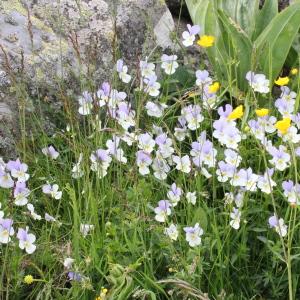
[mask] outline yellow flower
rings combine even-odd
[[[288,84],[289,82],[289,78],[287,77],[279,77],[276,81],[275,79],[275,83],[280,86],[284,86]]]
[[[244,114],[243,107],[244,106],[240,105],[237,107],[229,114],[228,119],[233,120],[241,118],[243,115]]]
[[[269,109],[261,108],[263,109],[259,109],[255,110],[257,116],[259,117],[263,117],[269,114]]]
[[[213,46],[215,39],[215,37],[213,36],[208,35],[204,35],[200,37],[200,38],[197,42],[198,45],[205,48]]]
[[[209,89],[209,93],[216,93],[220,88],[220,83],[218,82],[217,82],[213,83],[213,84],[209,86],[208,91]]]
[[[276,122],[275,124],[275,128],[279,130],[281,134],[286,134],[291,125],[291,119],[289,118],[284,118],[281,120]]]
[[[292,68],[294,69],[291,69],[290,73],[293,75],[297,75],[298,73],[298,69],[296,68]]]
[[[33,283],[34,281],[34,279],[32,275],[26,275],[24,278],[24,283],[28,284],[29,285]]]

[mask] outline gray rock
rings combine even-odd
[[[93,79],[96,86],[104,80],[109,80],[116,60],[122,56],[131,69],[136,68],[136,64],[139,58],[148,54],[155,48],[175,48],[170,36],[175,27],[171,14],[164,1],[159,0],[20,0],[0,1],[0,89],[3,97],[1,101],[8,105],[2,106],[3,114],[12,115],[12,120],[16,120],[17,104],[17,99],[14,99],[10,85],[21,84],[27,88],[28,95],[47,95],[50,99],[63,85],[77,93],[81,85],[79,80],[88,80]],[[0,148],[8,144],[11,138],[11,129],[6,132],[1,132]],[[8,97],[14,100],[7,102]],[[31,105],[28,109],[34,109]]]

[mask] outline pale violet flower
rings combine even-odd
[[[196,193],[195,191],[193,192],[187,192],[186,194],[186,198],[187,202],[192,204],[193,205],[197,204],[196,203],[197,197],[196,198]]]
[[[107,175],[107,170],[111,163],[112,159],[108,150],[100,149],[97,150],[91,154],[90,158],[91,162],[91,170],[97,173],[98,178],[102,178]]]
[[[155,64],[153,63],[149,63],[146,61],[140,61],[140,68],[142,77],[150,77],[154,75],[155,75]]]
[[[165,109],[165,108],[169,107],[166,104],[157,102],[148,101],[145,107],[149,116],[158,117],[156,118],[162,117]]]
[[[10,160],[6,165],[7,171],[8,169],[11,173],[11,176],[15,178],[20,182],[24,182],[28,180],[30,176],[28,173],[26,173],[28,170],[28,165],[24,163],[20,163],[22,162],[18,159],[14,161]]]
[[[144,151],[140,150],[136,153],[136,162],[139,169],[139,173],[142,175],[146,175],[150,173],[150,171],[149,167],[152,163],[152,160],[150,154]]]
[[[256,74],[253,72],[249,71],[246,75],[246,79],[248,80],[250,86],[252,87],[254,91],[265,94],[269,92],[270,91],[269,84],[270,86],[269,81],[264,74]]]
[[[58,158],[59,154],[53,146],[48,146],[50,147],[46,147],[42,149],[42,153],[47,156],[54,160]]]
[[[110,95],[111,89],[111,87],[109,83],[108,82],[104,82],[101,87],[96,93],[97,98],[99,99],[98,102],[99,107],[103,107],[104,106],[108,103]]]
[[[61,199],[62,195],[62,191],[59,191],[59,186],[56,184],[50,185],[52,184],[46,184],[42,186],[43,193],[50,195],[53,198],[57,200]]]
[[[154,209],[155,214],[155,220],[159,222],[165,222],[167,218],[167,216],[171,215],[171,208],[170,210],[171,205],[169,201],[167,200],[161,200],[158,202],[158,206]]]
[[[176,60],[177,60],[177,55],[173,55],[169,56],[165,54],[164,53],[161,57],[162,64],[161,66],[164,70],[167,75],[171,75],[174,74],[179,65],[178,64]]]
[[[166,235],[172,240],[176,241],[178,237],[179,232],[178,231],[177,226],[173,224],[172,223],[169,227],[165,228],[164,232],[165,234]]]
[[[121,79],[121,81],[125,83],[129,83],[131,79],[131,77],[128,73],[127,75],[128,69],[128,68],[124,63],[122,59],[119,59],[116,64],[116,68],[120,79]]]
[[[27,226],[26,229],[19,228],[18,230],[17,237],[19,240],[19,248],[23,250],[24,249],[28,254],[32,254],[36,249],[36,245],[34,245],[34,243],[36,240],[36,238],[34,234],[30,233],[28,233],[29,228]]]
[[[155,97],[159,96],[160,92],[160,90],[159,90],[161,86],[159,82],[157,82],[157,76],[155,74],[148,77],[144,78],[144,82],[146,85],[144,89],[144,91],[150,95],[150,96]]]
[[[284,220],[281,218],[279,219],[274,215],[270,217],[268,221],[269,221],[269,223],[270,227],[275,229],[275,230],[279,235],[283,237],[286,236],[288,228],[288,226],[284,224]]]
[[[139,149],[140,149],[148,153],[150,153],[154,150],[155,142],[152,137],[149,133],[145,133],[138,136],[138,145]]]
[[[204,88],[204,86],[207,86],[211,84],[212,83],[212,79],[209,75],[208,71],[204,70],[197,70],[196,73],[196,85],[202,88]]]
[[[198,105],[189,105],[185,107],[181,110],[181,112],[182,116],[186,119],[187,123],[187,127],[191,130],[195,130],[199,128],[200,126],[200,124],[204,119],[203,115],[201,113],[201,107]]]
[[[176,183],[174,183],[171,185],[171,189],[168,191],[167,196],[171,203],[173,207],[177,206],[177,205],[180,200],[182,193],[182,189],[178,187],[177,187]]]
[[[193,247],[197,246],[201,244],[201,236],[202,236],[204,232],[202,228],[199,225],[199,223],[196,223],[194,227],[185,227],[184,230],[186,234],[186,240],[189,244],[192,248]]]
[[[18,206],[23,206],[27,204],[28,202],[27,196],[28,197],[30,193],[30,190],[26,187],[26,183],[24,182],[17,182],[15,187],[14,190],[14,203]]]
[[[287,197],[288,201],[291,205],[300,205],[300,184],[293,184],[295,183],[291,180],[287,180],[289,181],[283,181],[282,183],[282,187],[284,190],[284,196]]]
[[[194,42],[197,34],[199,34],[200,30],[200,26],[196,25],[192,26],[189,24],[187,24],[188,31],[184,31],[182,34],[183,40],[182,42],[185,47],[187,47],[193,45]]]
[[[10,242],[11,240],[11,236],[15,235],[14,234],[14,230],[12,226],[13,222],[13,220],[11,219],[0,219],[0,244],[6,244]]]
[[[165,180],[167,178],[167,174],[170,170],[170,167],[165,159],[164,159],[157,151],[156,156],[153,161],[152,167],[154,171],[154,175],[157,179],[161,180]]]

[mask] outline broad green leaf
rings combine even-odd
[[[218,12],[218,20],[222,23],[223,27],[226,31],[227,35],[229,36],[233,46],[233,53],[230,53],[230,56],[233,57],[236,62],[234,65],[237,76],[237,83],[240,88],[243,89],[245,84],[245,75],[251,68],[251,62],[252,44],[250,40],[244,31],[230,18],[222,11],[220,9]]]
[[[278,0],[266,0],[263,7],[262,8],[258,13],[256,17],[255,28],[253,35],[252,40],[255,40],[267,26],[278,13]]]
[[[259,0],[218,0],[218,8],[222,10],[232,19],[245,31],[248,36],[252,36],[252,34],[255,28],[255,19],[259,9]]]
[[[296,2],[284,10],[276,16],[259,36],[254,43],[254,47],[255,55],[258,55],[257,62],[259,65],[259,69],[273,81],[279,74],[284,64],[294,40],[300,27],[300,2]]]

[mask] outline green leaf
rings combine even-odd
[[[244,31],[230,18],[222,11],[220,9],[218,12],[218,19],[223,24],[222,28],[224,28],[232,43],[233,49],[233,53],[229,53],[230,56],[233,57],[236,62],[234,65],[237,76],[237,83],[240,88],[244,89],[246,84],[245,79],[245,75],[251,68],[251,62],[252,44],[250,40]]]
[[[218,0],[218,8],[224,11],[226,15],[233,19],[235,23],[239,25],[248,36],[252,36],[252,34],[255,28],[255,19],[257,14],[259,10],[259,0],[234,0],[236,1],[228,0]]]
[[[283,66],[296,36],[300,27],[300,2],[296,2],[280,13],[274,18],[259,36],[254,43],[254,51],[257,56],[257,62],[261,71],[268,76],[272,82],[279,74]]]
[[[259,11],[257,15],[255,24],[255,28],[252,39],[255,40],[267,26],[278,13],[278,0],[266,0],[263,7]]]

